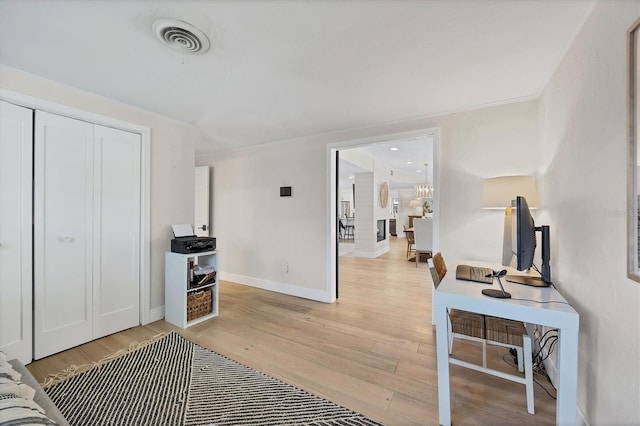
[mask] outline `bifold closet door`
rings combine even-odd
[[[0,349],[8,354],[10,358],[15,357],[25,364],[32,362],[32,174],[32,111],[0,100]]]
[[[38,359],[91,340],[93,323],[93,297],[92,290],[93,268],[93,143],[93,124],[38,111],[35,119],[34,157],[34,356]]]
[[[140,180],[141,141],[140,135],[96,125],[94,129],[94,236],[93,240],[94,270],[93,280],[94,298],[94,315],[93,338],[98,338],[128,328],[139,325],[140,205]]]
[[[36,359],[139,324],[140,200],[140,175],[141,141],[139,135],[38,111],[36,115],[34,195],[34,253],[35,311],[34,343]]]

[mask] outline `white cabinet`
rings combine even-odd
[[[199,253],[185,254],[170,252],[165,252],[165,320],[180,327],[185,328],[209,319],[218,315],[217,251]],[[207,278],[207,273],[198,274],[199,271],[214,271]]]
[[[32,361],[32,255],[31,251],[32,227],[32,111],[0,100],[0,349],[8,354],[10,358],[14,357],[26,364]]]
[[[44,112],[36,111],[34,146],[34,352],[36,359],[139,324],[140,188],[140,135],[134,134]]]

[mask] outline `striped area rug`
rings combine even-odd
[[[47,393],[72,425],[324,425],[382,425],[369,418],[282,382],[197,345],[172,332],[133,350],[113,357],[107,362],[94,365],[89,368],[72,370],[64,373],[68,378],[54,380],[44,385]]]

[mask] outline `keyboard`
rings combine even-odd
[[[493,284],[493,275],[494,271],[490,268],[473,266],[465,265],[458,265],[456,269],[456,278],[460,280],[464,280],[488,284]]]

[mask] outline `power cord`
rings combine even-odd
[[[535,375],[543,376],[546,377],[550,385],[553,389],[553,392],[557,394],[557,391],[545,369],[543,362],[550,356],[558,342],[558,329],[550,329],[540,336],[540,330],[536,327],[534,330],[534,339],[541,342],[539,350],[532,355],[533,369],[534,376],[533,381],[544,390],[547,395],[556,401],[557,397],[535,378]],[[517,351],[513,348],[509,348],[509,354],[512,358],[511,360],[507,359],[507,353],[502,356],[503,361],[512,367],[517,369],[518,363]],[[547,345],[549,346],[546,354],[542,355],[544,350]],[[550,335],[550,333],[555,333],[557,334]]]
[[[520,298],[512,298],[509,300],[513,300],[528,301],[542,304],[555,303],[570,305],[568,302],[560,301],[540,301],[532,299]]]

